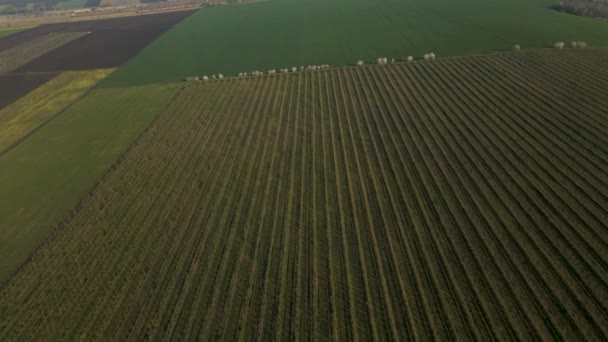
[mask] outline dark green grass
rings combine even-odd
[[[550,46],[556,41],[582,40],[592,45],[608,45],[608,23],[558,12],[550,8],[557,1],[549,0],[467,0],[457,1],[435,0],[269,0],[261,3],[204,8],[166,34],[104,82],[105,86],[131,85],[162,81],[172,81],[196,74],[237,74],[244,71],[263,70],[311,64],[349,65],[359,60],[374,60],[378,57],[403,58],[408,55],[420,56],[431,50],[441,56],[470,54],[500,50],[509,50],[516,43],[525,48]]]

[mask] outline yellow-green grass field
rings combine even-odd
[[[0,110],[0,153],[11,147],[29,133],[63,110],[87,92],[98,82],[111,73],[115,69],[102,69],[90,71],[65,72],[55,77],[12,104]]]

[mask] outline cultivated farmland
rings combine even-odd
[[[142,339],[159,340],[270,339],[426,339],[532,339],[601,340],[608,338],[608,168],[607,109],[608,49],[511,53],[406,64],[327,70],[269,77],[208,82],[187,86],[19,272],[5,284],[0,293],[0,340]]]
[[[352,65],[359,60],[372,61],[379,57],[402,59],[409,55],[420,57],[427,52],[435,52],[441,57],[466,55],[496,51],[509,51],[514,44],[520,44],[524,49],[546,47],[557,41],[583,40],[594,46],[608,45],[608,23],[561,13],[549,7],[558,4],[559,0],[461,0],[457,1],[435,0],[271,0],[250,4],[204,8],[163,36],[101,84],[108,86],[120,86],[179,80],[191,75],[213,74],[236,75],[240,72],[246,72],[312,64],[328,64],[336,66]]]
[[[162,84],[137,87],[93,90],[17,145],[0,156],[0,283],[4,283],[48,236],[58,224],[111,166],[170,100],[178,89],[177,84]]]
[[[0,155],[23,138],[58,114],[87,92],[99,81],[111,73],[113,69],[75,72],[64,72],[38,88],[16,102],[0,110]]]
[[[134,56],[155,39],[194,12],[190,10],[131,17],[43,25],[0,38],[0,53],[5,53],[6,50],[13,49],[46,36],[52,32],[91,32],[80,39],[68,43],[44,55],[44,58],[37,58],[26,64],[22,63],[16,71],[20,73],[58,71],[99,69],[117,67]]]
[[[6,73],[14,70],[41,56],[58,47],[71,41],[79,38],[88,33],[86,32],[53,32],[10,49],[0,52],[0,73]]]
[[[21,31],[29,28],[3,28],[5,29],[0,29],[0,37],[7,36]]]
[[[1,109],[17,100],[51,79],[59,73],[42,73],[20,74],[16,74],[0,74],[0,92],[2,95],[0,98],[0,109]]]

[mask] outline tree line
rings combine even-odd
[[[561,9],[574,14],[585,16],[596,17],[608,18],[608,0],[563,0],[561,4]]]

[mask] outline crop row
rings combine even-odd
[[[607,304],[608,227],[608,140],[602,132],[608,123],[600,88],[608,86],[608,73],[592,71],[608,63],[603,51],[545,51],[440,60],[434,62],[340,69],[186,85],[124,158],[45,245],[0,291],[0,339],[148,339],[152,340],[271,339],[490,339],[604,339],[608,334]],[[569,69],[571,62],[585,64],[576,74]]]

